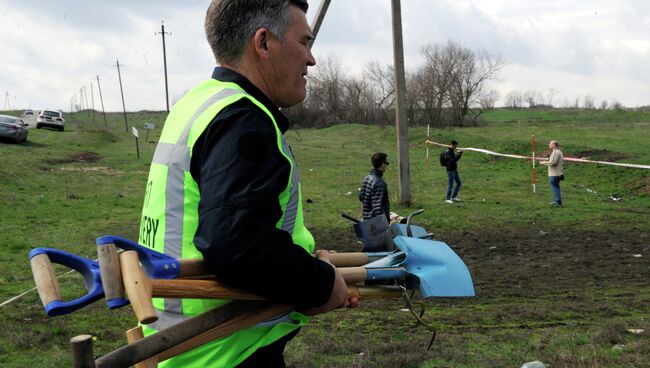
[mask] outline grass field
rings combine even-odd
[[[425,318],[439,331],[431,350],[425,350],[432,334],[418,326],[398,301],[369,302],[355,310],[344,310],[317,317],[287,346],[287,362],[294,367],[518,367],[526,361],[539,360],[556,367],[647,367],[650,348],[650,175],[648,170],[568,163],[565,167],[566,180],[562,185],[565,208],[551,209],[545,167],[537,169],[537,193],[532,193],[530,162],[467,152],[458,164],[463,184],[460,204],[445,205],[446,174],[436,161],[441,148],[430,148],[431,162],[425,163],[426,128],[409,129],[412,205],[408,207],[398,205],[395,129],[352,124],[317,130],[290,131],[286,136],[300,164],[306,221],[321,248],[358,250],[350,222],[340,217],[341,212],[359,217],[357,189],[370,167],[370,155],[378,150],[387,152],[391,163],[386,176],[391,192],[391,209],[403,215],[418,208],[426,211],[415,219],[441,240],[451,245],[467,263],[475,282],[477,297],[469,299],[438,299],[426,302]],[[140,128],[140,159],[136,158],[134,137],[125,131],[122,114],[110,114],[108,128],[100,118],[94,125],[88,113],[68,114],[65,132],[31,129],[27,145],[0,144],[2,186],[0,190],[0,250],[0,304],[34,287],[27,252],[37,246],[53,247],[95,259],[95,238],[109,234],[136,239],[145,182],[163,117],[161,113],[129,113],[129,124]],[[548,153],[545,145],[551,138],[559,141],[566,156],[650,165],[650,114],[642,112],[557,110],[548,111],[496,110],[483,115],[487,123],[472,128],[431,129],[431,141],[459,140],[461,146],[525,155],[530,153],[531,134],[535,134],[538,155]],[[34,290],[0,308],[0,322],[4,327],[0,340],[0,367],[70,367],[69,339],[82,333],[95,335],[95,352],[100,356],[125,343],[124,331],[136,325],[130,308],[110,312],[102,301],[68,316],[47,318]],[[78,297],[83,291],[79,277],[57,268],[65,298]],[[146,121],[157,125],[144,143]]]

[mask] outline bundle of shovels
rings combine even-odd
[[[202,314],[185,320],[144,338],[140,326],[127,331],[128,344],[95,360],[90,336],[84,335],[72,338],[74,367],[154,367],[160,362],[197,347],[209,341],[226,336],[291,311],[293,306],[274,304],[248,292],[223,286],[203,268],[200,260],[176,259],[151,250],[125,238],[114,236],[105,236],[97,239],[98,262],[54,248],[35,248],[29,254],[33,274],[39,295],[48,316],[57,316],[71,313],[105,297],[110,310],[131,304],[139,323],[144,324],[154,323],[158,318],[151,297],[178,298],[206,298],[229,299],[233,301]],[[397,299],[418,289],[424,299],[435,297],[465,297],[474,295],[473,281],[465,264],[447,244],[421,237],[397,235],[392,239],[396,250],[371,253],[331,253],[331,262],[341,271],[348,285],[348,295],[364,300],[375,299]],[[88,294],[74,300],[63,301],[52,263],[63,265],[77,271],[83,276]],[[363,285],[364,281],[390,280],[391,285]]]

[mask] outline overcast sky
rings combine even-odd
[[[203,19],[210,0],[88,0],[84,1],[62,0],[0,0],[0,92],[13,109],[42,108],[69,110],[71,98],[84,86],[90,101],[92,81],[96,108],[101,110],[95,76],[99,75],[106,111],[121,110],[118,75],[114,66],[117,58],[120,62],[127,110],[165,110],[164,78],[160,29],[162,19],[169,34],[166,40],[170,101],[175,101],[192,86],[209,77],[214,66],[214,59],[203,34]],[[553,104],[571,103],[579,96],[591,95],[597,103],[616,100],[627,106],[650,105],[650,0],[401,0],[406,70],[415,70],[423,62],[420,53],[423,46],[452,40],[470,49],[481,48],[502,57],[509,64],[501,73],[501,80],[491,87],[499,91],[501,105],[510,91],[538,90],[545,94],[554,89]],[[361,77],[364,66],[372,60],[392,64],[392,52],[390,0],[332,0],[313,50],[316,57],[334,54],[340,58],[350,76]],[[308,21],[312,20],[321,0],[311,0]]]

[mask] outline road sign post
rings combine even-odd
[[[139,151],[139,144],[138,140],[139,134],[138,136],[138,131],[133,125],[132,128],[132,134],[133,134],[135,138],[136,146],[137,157],[138,159],[140,158]]]
[[[148,137],[149,131],[155,129],[155,124],[151,123],[145,123],[144,126],[145,129],[147,129],[146,137],[145,139],[145,143],[149,142],[148,141]]]

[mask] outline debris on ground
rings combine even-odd
[[[539,361],[533,361],[529,362],[522,364],[520,368],[545,368],[546,366],[545,364]]]

